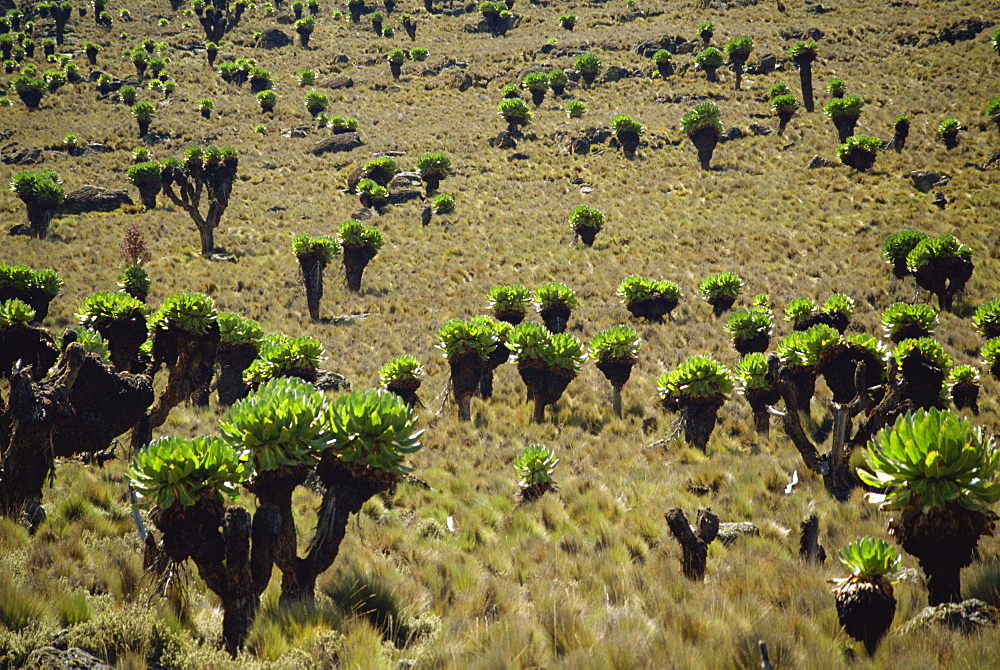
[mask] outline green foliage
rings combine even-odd
[[[530,292],[521,284],[509,285],[499,284],[492,287],[487,294],[487,300],[490,308],[494,313],[502,311],[514,311],[522,314],[526,313],[531,297]]]
[[[341,224],[338,233],[342,246],[366,247],[375,251],[380,250],[384,244],[384,238],[381,232],[373,226],[366,225],[354,219],[349,219]]]
[[[58,294],[64,282],[56,271],[49,269],[40,269],[33,271],[30,283],[30,287],[41,291],[50,296],[54,296]]]
[[[144,296],[148,294],[151,284],[148,274],[141,263],[129,263],[124,269],[118,280],[117,284],[119,288],[128,293],[137,293]]]
[[[262,108],[267,107],[273,107],[276,103],[277,97],[276,93],[271,89],[266,89],[255,94],[255,98]]]
[[[742,35],[728,42],[725,46],[725,51],[731,60],[742,58],[745,61],[754,48],[754,43],[752,38],[746,35]]]
[[[453,212],[455,208],[455,201],[454,197],[446,193],[438,193],[432,200],[431,204],[433,211],[437,214],[445,214]]]
[[[933,333],[938,324],[938,314],[933,308],[925,304],[909,304],[900,302],[892,305],[885,309],[882,315],[883,328],[891,339],[905,328],[916,325],[929,334]]]
[[[834,314],[839,314],[849,319],[853,315],[856,305],[854,299],[844,294],[832,294],[820,309],[821,313],[833,315]]]
[[[406,53],[402,49],[398,48],[394,48],[387,53],[386,60],[390,63],[400,65],[406,60]]]
[[[483,16],[489,16],[491,15],[496,16],[507,9],[505,2],[495,2],[491,0],[485,0],[479,3],[478,10]]]
[[[908,255],[917,245],[920,242],[928,237],[925,233],[909,229],[902,229],[888,236],[885,240],[882,247],[882,256],[890,263],[896,263],[901,261],[905,261]]]
[[[164,511],[176,504],[187,506],[194,504],[200,496],[207,494],[217,496],[220,500],[235,499],[237,492],[236,486],[246,477],[245,467],[234,448],[218,437],[197,437],[188,439],[177,436],[166,436],[152,441],[134,456],[128,473],[131,486],[139,496],[139,506],[147,508],[155,506]]]
[[[131,107],[133,105],[137,102],[137,91],[134,86],[126,85],[120,88],[118,92],[119,99],[122,103]]]
[[[835,78],[828,82],[827,86],[827,90],[830,94],[832,96],[836,98],[842,98],[846,91],[846,83],[843,79]]]
[[[817,324],[804,331],[793,331],[782,340],[775,352],[782,364],[790,368],[801,367],[814,367],[819,364],[824,354],[833,346],[840,342],[841,337],[839,332],[826,324]]]
[[[603,66],[602,61],[596,54],[589,53],[585,53],[578,56],[574,59],[573,67],[581,73],[595,75],[600,72]]]
[[[421,62],[426,60],[429,54],[428,49],[421,47],[415,47],[410,50],[410,56],[413,60],[417,62]]]
[[[518,485],[523,490],[539,484],[552,483],[552,475],[559,460],[547,447],[539,444],[531,444],[526,447],[515,457],[514,466],[515,472],[520,478]]]
[[[724,63],[724,56],[721,50],[714,47],[708,47],[693,57],[697,68],[704,70],[719,67]]]
[[[788,51],[789,56],[797,61],[800,59],[805,59],[812,61],[816,56],[818,45],[812,41],[800,41],[790,47]]]
[[[134,165],[130,166],[126,172],[126,176],[130,183],[136,186],[147,183],[160,182],[162,166],[158,161],[147,161]]]
[[[978,369],[969,365],[959,365],[951,368],[948,375],[947,384],[951,387],[958,385],[978,385],[980,381],[980,374]]]
[[[987,341],[981,349],[980,355],[984,363],[990,367],[996,366],[1000,361],[1000,337],[996,337]]]
[[[569,223],[572,230],[576,233],[583,229],[590,229],[600,231],[603,227],[605,220],[605,215],[601,210],[584,205],[578,205],[572,211],[569,217]]]
[[[309,86],[314,84],[316,76],[314,70],[307,68],[302,68],[296,74],[297,80],[300,86]]]
[[[380,170],[384,171],[394,176],[400,171],[395,160],[390,156],[380,156],[365,163],[362,168],[362,176],[367,177],[373,172]]]
[[[221,342],[232,345],[249,344],[257,345],[263,336],[263,330],[257,321],[239,315],[231,312],[220,312],[217,318]]]
[[[879,362],[880,366],[879,373],[879,378],[885,380],[886,367],[890,356],[889,348],[882,342],[876,338],[866,333],[856,333],[856,334],[844,337],[842,341],[846,347],[864,351],[873,359]],[[869,375],[876,371],[868,370]]]
[[[950,118],[941,122],[937,129],[938,135],[944,136],[948,134],[957,133],[963,129],[958,119]]]
[[[403,464],[404,457],[419,450],[422,446],[419,439],[423,431],[416,430],[416,419],[412,411],[397,394],[382,390],[352,391],[338,398],[332,403],[329,414],[329,428],[330,436],[328,449],[337,454],[340,460],[349,463],[362,463],[374,469],[387,473],[401,475],[413,470]]]
[[[117,292],[99,291],[89,296],[82,302],[76,315],[81,325],[90,328],[113,321],[126,320],[145,317],[146,311],[145,305],[134,297],[125,293]]]
[[[862,537],[845,546],[838,552],[837,556],[841,563],[846,569],[851,571],[851,577],[838,581],[842,582],[865,580],[882,580],[887,574],[897,572],[901,566],[901,557],[894,548],[881,538]]]
[[[533,117],[526,102],[518,98],[503,98],[498,105],[498,112],[508,124],[519,125],[527,124]]]
[[[312,17],[303,17],[294,21],[294,25],[297,32],[309,34],[312,33],[315,27],[315,19]]]
[[[212,298],[202,293],[180,293],[169,296],[160,308],[149,317],[149,330],[178,328],[196,334],[205,334],[217,319],[217,311]]]
[[[86,352],[95,354],[106,363],[110,361],[110,352],[108,344],[103,337],[98,331],[88,328],[78,326],[65,329],[68,331],[73,331],[76,335],[76,342],[82,344]]]
[[[857,473],[863,483],[881,489],[887,489],[885,493],[866,493],[868,501],[893,510],[919,510],[924,513],[956,504],[973,512],[986,511],[987,506],[1000,499],[1000,486],[992,481],[1000,464],[1000,450],[992,438],[984,439],[981,429],[973,429],[969,423],[953,413],[933,408],[927,411],[921,410],[900,416],[892,427],[884,428],[867,446],[863,453],[867,468],[858,468]]]
[[[562,305],[571,310],[576,309],[578,304],[575,292],[563,283],[553,282],[542,285],[536,290],[534,296],[534,300],[539,310],[556,305]]]
[[[20,171],[13,174],[10,181],[10,190],[16,194],[25,204],[34,204],[42,206],[55,207],[64,201],[64,191],[61,181],[56,171],[46,168],[35,171],[31,170]]]
[[[697,30],[699,34],[708,33],[710,36],[713,32],[715,23],[711,21],[705,21],[697,26]]]
[[[953,363],[939,343],[928,337],[906,339],[899,343],[893,353],[896,363],[901,366],[904,360],[915,351],[922,359],[924,364],[936,368],[942,372],[946,372]]]
[[[705,278],[701,283],[699,287],[700,293],[704,299],[710,302],[715,299],[725,296],[734,300],[742,293],[743,281],[737,274],[730,272],[724,272]]]
[[[381,367],[379,375],[380,382],[384,387],[394,382],[405,381],[411,380],[414,381],[420,381],[425,371],[417,358],[411,355],[401,355],[387,363]]]
[[[616,291],[616,293],[626,305],[636,300],[652,298],[659,295],[668,299],[679,300],[681,296],[680,288],[674,282],[666,281],[649,280],[637,275],[631,275],[623,279]]]
[[[996,120],[1000,112],[1000,94],[998,96],[992,99],[987,105],[984,111],[985,115],[990,118]]]
[[[573,14],[565,14],[559,16],[559,23],[561,27],[568,30],[572,30],[576,23],[577,17]]]
[[[316,91],[308,91],[304,98],[304,106],[308,112],[314,116],[320,112],[325,111],[329,104],[329,99],[326,94]]]
[[[311,254],[318,251],[322,253],[325,260],[328,264],[341,250],[340,242],[336,238],[327,236],[310,236],[306,234],[298,234],[293,237],[292,248],[293,253],[297,256],[301,256]]]
[[[522,79],[522,87],[530,91],[547,91],[550,87],[549,74],[542,72],[533,72],[525,75]]]
[[[577,100],[573,100],[568,102],[565,109],[566,113],[569,118],[581,118],[586,111],[586,105],[583,101]]]
[[[705,102],[698,105],[692,110],[684,114],[681,120],[681,128],[689,137],[699,130],[706,127],[714,128],[717,132],[721,132],[723,128],[720,118],[720,112],[718,108],[714,103],[709,102]]]
[[[946,234],[935,238],[927,238],[920,240],[907,256],[907,268],[913,273],[933,263],[940,263],[944,261],[971,261],[973,252],[971,248],[961,243],[952,235]]]
[[[415,167],[422,179],[433,176],[443,179],[452,174],[452,165],[450,157],[446,154],[442,152],[428,152],[421,155],[417,161]]]
[[[203,112],[211,112],[214,108],[214,102],[209,98],[203,98],[198,100],[198,109]]]
[[[507,338],[507,344],[515,353],[515,362],[520,363],[528,361],[538,361],[544,364],[547,355],[551,353],[552,334],[540,324],[529,322],[523,322],[513,327]]]
[[[843,116],[848,116],[859,117],[865,105],[864,99],[857,95],[852,94],[842,98],[834,98],[828,101],[824,107],[824,112],[831,118],[835,118]]]
[[[9,299],[0,304],[0,328],[6,329],[16,326],[28,326],[35,318],[36,314],[35,310],[22,301],[15,299]]]
[[[501,86],[501,98],[520,98],[520,88],[517,84],[513,83],[509,83]]]
[[[26,93],[43,93],[47,91],[48,85],[46,81],[42,78],[35,77],[22,73],[15,76],[11,81],[11,87],[17,94]]]
[[[590,343],[590,349],[595,359],[601,361],[613,359],[635,361],[641,344],[638,334],[630,327],[626,325],[616,325],[599,332],[593,337]]]
[[[657,65],[659,67],[663,64],[669,63],[673,59],[673,54],[669,51],[665,49],[659,49],[653,54],[652,59]]]
[[[141,101],[134,104],[131,110],[133,115],[137,120],[144,121],[151,121],[156,114],[156,108],[151,102]]]
[[[1000,330],[1000,298],[996,298],[979,306],[976,311],[972,319],[973,325],[981,334],[985,336],[987,332],[991,332]]]
[[[328,445],[330,439],[327,414],[328,404],[325,395],[311,384],[292,377],[278,377],[272,379],[242,400],[235,403],[223,419],[219,427],[222,437],[248,466],[250,474],[271,471],[287,466],[312,465]]]
[[[563,69],[554,69],[548,72],[549,83],[551,87],[556,87],[561,86],[565,87],[569,83],[569,78]]]
[[[837,147],[837,155],[842,161],[850,156],[855,151],[861,151],[873,154],[877,154],[882,145],[882,141],[875,137],[859,135],[859,136],[849,136],[846,141]]]
[[[443,325],[438,334],[439,346],[444,352],[446,358],[451,359],[464,354],[471,354],[484,361],[496,347],[493,329],[487,321],[473,319],[466,321],[459,319],[452,319]]]
[[[570,372],[574,376],[579,373],[583,362],[586,358],[582,342],[573,335],[566,333],[558,333],[551,336],[551,350],[542,358],[548,367],[561,369]]]
[[[793,113],[798,110],[800,104],[792,94],[784,94],[771,98],[771,108],[774,113],[788,112]]]
[[[735,312],[729,316],[724,330],[730,334],[734,341],[741,341],[750,340],[760,336],[770,336],[772,332],[773,320],[770,310],[762,307],[758,307],[748,310],[743,310]]]
[[[612,118],[611,128],[616,135],[623,133],[632,132],[640,135],[645,131],[641,123],[624,114],[617,114]]]
[[[767,377],[769,367],[766,354],[755,352],[743,356],[734,373],[735,378],[740,384],[742,393],[751,390],[769,389],[773,387]]]
[[[688,358],[672,371],[665,373],[658,381],[659,396],[664,399],[677,400],[685,398],[699,400],[722,400],[733,390],[734,386],[730,371],[727,367],[707,356],[696,355]]]

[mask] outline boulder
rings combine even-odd
[[[18,150],[0,155],[0,159],[4,164],[19,165],[29,165],[42,162],[43,158],[41,149],[37,147],[33,147]]]
[[[777,60],[774,54],[767,53],[762,55],[755,63],[748,63],[745,67],[745,73],[751,75],[763,75],[771,73],[777,69]]]
[[[588,153],[592,145],[605,143],[611,138],[612,134],[609,128],[605,127],[590,127],[575,135],[568,133],[562,132],[555,134],[555,140],[558,147],[565,153],[577,155],[584,155]]]
[[[364,145],[357,133],[353,132],[348,133],[341,133],[332,135],[319,141],[311,150],[312,154],[318,156],[327,153],[349,151]]]
[[[397,205],[412,200],[418,200],[423,197],[423,193],[419,190],[411,188],[403,188],[396,190],[390,190],[388,198],[388,203],[391,205]]]
[[[388,185],[388,189],[391,191],[406,188],[419,188],[423,186],[423,182],[418,172],[398,172]]]
[[[936,625],[945,625],[968,634],[986,628],[995,627],[1000,621],[1000,610],[977,599],[971,599],[956,603],[947,603],[932,607],[926,607],[902,627],[899,634],[919,633],[926,627]]]
[[[753,135],[758,136],[763,136],[768,135],[772,132],[770,128],[761,124],[751,123],[749,126],[749,130]]]
[[[334,90],[350,88],[354,86],[354,81],[352,77],[344,75],[337,75],[323,82],[320,86]]]
[[[814,155],[814,156],[806,167],[808,169],[827,168],[836,167],[836,163],[830,160],[824,158],[818,155]]]
[[[719,142],[722,143],[742,139],[747,135],[739,128],[735,126],[730,126],[721,133],[719,137]]]
[[[608,82],[615,82],[627,78],[632,77],[633,73],[623,68],[611,65],[607,67],[602,78],[603,81]]]
[[[503,149],[509,149],[516,148],[517,144],[514,134],[507,130],[502,130],[498,135],[489,139],[489,144],[491,147]]]
[[[281,30],[276,28],[272,28],[262,32],[257,44],[258,48],[269,49],[277,49],[294,44],[292,38]]]
[[[931,171],[910,171],[909,176],[917,190],[923,193],[927,193],[936,186],[945,186],[949,181],[949,176],[942,173]]]
[[[24,666],[25,670],[112,670],[112,666],[106,664],[97,657],[77,647],[70,647],[64,651],[52,646],[44,646],[36,649],[29,655]]]
[[[80,214],[90,212],[108,212],[113,211],[124,205],[130,205],[135,204],[126,191],[108,189],[88,184],[66,194],[64,202],[57,210],[57,214],[63,215],[68,214]]]
[[[651,58],[658,50],[665,49],[673,54],[693,53],[700,44],[686,39],[679,36],[673,36],[661,35],[656,39],[636,44],[630,48],[632,52],[645,58]]]
[[[994,22],[975,19],[963,19],[943,29],[936,34],[925,38],[921,40],[918,46],[928,46],[944,42],[951,44],[955,44],[956,42],[973,40],[983,31],[993,26]]]

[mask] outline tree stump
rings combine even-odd
[[[706,566],[707,546],[717,536],[719,525],[719,518],[708,508],[699,509],[697,517],[697,533],[693,531],[683,511],[679,508],[673,508],[664,515],[671,533],[680,545],[682,550],[682,570],[685,577],[695,581],[703,581]]]

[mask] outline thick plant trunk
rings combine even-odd
[[[746,59],[742,57],[734,57],[732,60],[732,68],[735,78],[735,90],[740,91]]]
[[[570,308],[561,303],[556,303],[541,309],[539,313],[546,328],[551,332],[555,334],[564,332],[569,318],[571,314]]]
[[[459,407],[459,421],[471,421],[471,398],[480,385],[483,369],[486,367],[483,360],[476,355],[467,353],[458,355],[449,360],[453,395]]]
[[[770,414],[767,409],[769,405],[773,405],[780,400],[780,393],[775,389],[748,389],[743,393],[751,407],[755,431],[760,435],[769,436],[770,420]]]
[[[639,134],[634,131],[625,131],[617,133],[617,138],[622,147],[625,157],[630,159],[634,157],[640,142]]]
[[[157,204],[157,196],[160,192],[162,187],[161,182],[158,180],[143,181],[137,184],[137,188],[139,192],[141,200],[146,210],[152,210],[156,208]]]
[[[840,115],[832,118],[832,121],[838,133],[838,139],[841,144],[847,141],[854,133],[859,117],[854,115]]]
[[[417,395],[417,391],[421,385],[421,381],[413,379],[406,379],[391,382],[385,386],[387,390],[399,396],[409,408],[413,408],[422,405]]]
[[[137,121],[139,138],[141,138],[148,133],[151,122],[149,120],[139,119]]]
[[[709,299],[708,302],[713,308],[713,312],[714,316],[720,316],[725,312],[730,309],[735,302],[735,298],[728,295],[718,295]]]
[[[800,83],[803,100],[803,105],[808,113],[814,112],[814,103],[811,61],[796,61],[799,66]]]
[[[677,507],[666,512],[665,516],[670,532],[680,545],[682,552],[681,564],[684,577],[694,581],[703,581],[706,567],[707,551],[708,544],[714,540],[718,533],[719,519],[709,508],[703,508],[699,510],[696,523],[697,533],[693,531],[683,511]]]
[[[952,397],[955,408],[959,410],[968,409],[975,415],[979,414],[978,400],[980,388],[977,384],[969,383],[963,383],[952,386]]]
[[[398,81],[401,75],[401,63],[389,62],[390,67],[391,75],[394,80]]]
[[[685,441],[703,452],[707,450],[707,445],[717,421],[717,414],[724,401],[713,399],[701,400],[687,399],[681,401],[681,413]]]
[[[425,185],[425,196],[429,197],[438,190],[441,179],[437,174],[429,174],[422,178]]]
[[[612,407],[616,416],[622,418],[622,410],[621,391],[625,383],[629,380],[634,361],[630,359],[618,359],[613,358],[609,359],[598,360],[596,364],[599,369],[612,386]]]
[[[794,115],[793,111],[783,110],[776,113],[779,119],[778,136],[782,136],[788,124]]]
[[[663,323],[663,316],[667,315],[677,306],[677,299],[669,299],[661,295],[657,295],[652,297],[633,300],[626,305],[626,309],[636,318],[645,318],[650,321],[656,323]]]
[[[709,82],[715,83],[719,82],[717,72],[717,66],[704,66],[703,68],[706,74],[706,77]]]
[[[694,132],[690,137],[697,150],[698,159],[702,170],[711,170],[710,165],[713,154],[718,141],[718,133],[716,129],[712,127],[703,127]]]
[[[576,231],[584,245],[589,247],[592,246],[599,231],[598,229],[587,227],[580,227]]]
[[[140,349],[148,336],[147,326],[145,318],[137,317],[127,320],[110,320],[95,324],[95,328],[108,343],[111,363],[118,371],[132,371],[133,365],[137,362]]]
[[[497,309],[494,314],[497,320],[502,321],[515,326],[523,322],[525,316],[525,312],[517,310],[507,309]]]
[[[980,537],[993,531],[994,519],[984,513],[971,511],[950,502],[945,509],[933,508],[925,514],[919,509],[903,511],[899,520],[891,523],[890,532],[905,551],[918,559],[920,565],[928,579],[929,605],[934,606],[944,603],[961,602],[961,585],[960,570],[971,563]]]
[[[544,100],[545,94],[545,90],[533,89],[530,91],[533,103],[536,108],[540,106]]]
[[[622,386],[612,386],[612,408],[614,413],[618,418],[622,418]]]
[[[893,147],[897,153],[901,153],[905,145],[909,132],[909,126],[907,125],[897,124],[894,129]]]
[[[846,583],[835,591],[836,605],[839,621],[849,636],[863,643],[869,656],[873,655],[879,643],[890,627],[895,614],[896,604],[891,584],[880,580],[862,580],[852,581]]]
[[[322,251],[317,251],[306,254],[300,254],[298,258],[306,290],[307,304],[312,322],[320,322],[319,306],[323,293],[323,272],[326,266],[326,257]]]
[[[499,342],[493,352],[491,352],[482,368],[478,390],[480,398],[487,399],[492,398],[493,390],[493,374],[496,368],[508,361],[511,352],[504,342]]]
[[[159,332],[154,342],[154,367],[158,367],[161,363],[166,363],[170,371],[166,386],[149,415],[150,429],[158,427],[164,423],[170,411],[178,404],[189,399],[204,398],[212,379],[220,338],[218,326],[214,324],[204,335],[198,335],[177,329]],[[159,341],[163,337],[168,341]]]
[[[244,372],[258,355],[258,349],[256,345],[247,343],[235,345],[220,343],[217,354],[217,361],[219,365],[219,371],[217,379],[217,392],[219,405],[228,406],[248,396],[249,390],[243,378]]]
[[[376,252],[372,249],[368,247],[362,247],[343,245],[343,263],[345,270],[346,279],[349,289],[355,292],[360,292],[362,276],[367,265],[374,256]]]
[[[18,325],[0,330],[0,379],[10,378],[14,366],[18,361],[22,361],[22,368],[32,366],[28,373],[34,381],[40,380],[59,357],[60,352],[49,330]],[[0,295],[0,302],[10,299]]]
[[[50,223],[55,213],[55,208],[48,204],[26,203],[27,215],[32,236],[39,239],[45,239],[48,235]]]
[[[770,336],[765,333],[746,339],[734,339],[733,344],[738,353],[744,356],[750,353],[762,353],[766,351],[770,342]]]
[[[201,255],[207,258],[210,257],[215,253],[214,236],[214,228],[207,225],[198,225],[201,248]]]

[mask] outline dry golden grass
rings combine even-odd
[[[798,295],[819,299],[840,291],[857,299],[855,329],[880,335],[879,313],[896,300],[928,299],[911,281],[894,280],[878,253],[883,238],[907,226],[932,234],[953,233],[975,250],[976,271],[960,303],[958,314],[942,314],[937,336],[955,363],[975,363],[981,344],[967,316],[978,304],[1000,295],[997,171],[968,168],[999,148],[997,129],[983,123],[982,109],[996,94],[1000,61],[987,45],[989,29],[970,41],[903,47],[966,18],[999,21],[995,2],[912,0],[911,7],[843,0],[827,15],[788,0],[785,15],[772,4],[702,10],[702,2],[516,4],[521,24],[502,39],[463,33],[480,15],[427,15],[415,0],[402,1],[387,22],[398,29],[393,40],[330,15],[343,7],[323,0],[309,50],[253,48],[252,34],[291,14],[286,1],[273,18],[253,8],[222,45],[217,62],[255,56],[274,76],[278,105],[262,115],[248,88],[223,83],[204,57],[177,47],[204,41],[194,16],[187,19],[164,2],[125,0],[114,8],[115,25],[108,33],[74,13],[64,52],[102,44],[97,67],[119,78],[135,75],[131,63],[117,56],[147,36],[167,43],[177,86],[169,101],[141,89],[139,98],[159,101],[152,129],[172,139],[151,147],[155,159],[178,156],[191,144],[235,145],[242,157],[231,201],[215,239],[237,263],[211,263],[197,255],[199,237],[185,212],[161,202],[159,209],[67,216],[53,221],[52,238],[5,237],[1,260],[57,269],[66,281],[45,325],[59,332],[93,290],[112,290],[119,272],[118,244],[127,225],[141,223],[153,253],[151,306],[177,291],[203,291],[222,309],[258,319],[267,331],[318,337],[327,346],[328,368],[346,374],[356,388],[377,384],[378,367],[405,352],[426,364],[423,450],[411,458],[416,475],[430,486],[403,485],[391,496],[370,501],[352,524],[334,568],[321,578],[315,617],[295,618],[277,610],[277,572],[245,653],[233,663],[215,646],[222,626],[217,603],[190,568],[182,595],[158,598],[141,574],[140,544],[131,529],[120,461],[101,469],[62,463],[53,490],[45,491],[48,519],[33,537],[0,519],[0,656],[14,663],[65,627],[71,640],[122,667],[389,667],[412,658],[420,668],[741,668],[758,666],[757,639],[767,640],[775,667],[842,667],[853,647],[838,625],[827,580],[842,574],[834,559],[822,566],[800,564],[797,555],[797,524],[811,512],[818,513],[828,554],[862,534],[885,536],[886,518],[856,492],[847,503],[834,502],[776,426],[769,439],[753,433],[749,408],[735,395],[721,412],[707,455],[683,446],[656,403],[656,378],[691,354],[708,354],[734,366],[738,358],[697,284],[710,273],[736,271],[747,283],[737,308],[767,292],[778,310]],[[473,423],[459,424],[446,392],[448,368],[435,346],[439,325],[485,311],[492,284],[561,281],[579,294],[569,331],[585,340],[630,316],[613,294],[622,277],[633,273],[678,282],[685,296],[664,326],[634,323],[644,345],[624,398],[624,419],[611,415],[609,385],[592,364],[570,386],[544,425],[532,424],[522,385],[512,365],[499,368],[492,401],[473,400]],[[309,323],[300,272],[289,247],[293,233],[331,234],[359,205],[343,188],[349,173],[376,152],[397,150],[408,169],[423,151],[447,151],[457,170],[440,189],[455,196],[458,209],[422,228],[419,201],[390,208],[376,222],[387,242],[365,273],[360,295],[344,287],[339,266],[330,266],[321,309],[324,315],[369,314],[346,325]],[[814,154],[835,160],[836,131],[822,112],[798,112],[783,136],[751,136],[718,146],[710,173],[700,171],[679,119],[705,95],[719,105],[725,126],[775,128],[764,93],[776,80],[800,96],[781,31],[817,27],[824,32],[814,66],[817,111],[834,76],[868,101],[857,130],[889,139],[894,117],[907,112],[913,128],[904,153],[880,153],[871,174],[804,169]],[[124,173],[138,144],[136,125],[125,106],[98,99],[92,82],[65,87],[29,114],[10,91],[13,106],[0,112],[18,147],[57,146],[65,134],[108,145],[114,152],[73,156],[49,150],[42,165],[59,171],[68,191],[87,183],[129,189]],[[607,66],[641,70],[644,76],[580,87],[571,84],[565,101],[545,98],[513,159],[486,141],[504,126],[495,112],[501,86],[529,72],[573,65],[570,54],[591,49]],[[719,85],[693,69],[655,81],[651,61],[628,49],[662,34],[695,37],[695,25],[716,21],[714,43],[749,33],[756,43],[753,61],[771,52],[785,71],[745,77],[741,92],[721,67]],[[872,660],[855,648],[855,667],[996,667],[1000,664],[995,632],[968,637],[941,629],[906,637],[890,635]],[[330,113],[357,117],[364,146],[349,153],[315,157],[307,152],[322,134],[284,138],[278,130],[309,123],[295,71],[311,67],[320,83],[337,73],[353,77],[354,87],[330,92]],[[662,514],[710,505],[724,521],[755,521],[762,535],[710,548],[704,584],[687,582]],[[559,152],[554,133],[607,125],[617,112],[646,125],[645,144],[632,161],[606,146],[576,157]],[[559,454],[558,489],[530,505],[515,503],[514,455],[529,442],[545,443]],[[463,92],[451,85],[456,69],[424,77],[423,65],[406,62],[400,82],[392,83],[383,53],[393,46],[410,47],[397,13],[408,11],[419,21],[416,45],[431,50],[426,66],[458,61],[476,83]],[[327,596],[358,574],[395,599],[395,617],[387,628]],[[608,219],[593,248],[572,245],[567,218],[575,204],[602,208]],[[185,434],[213,432],[223,410],[178,408],[163,429]],[[951,175],[942,212],[905,176],[917,168]],[[919,611],[927,594],[919,578],[898,585],[896,628]],[[984,537],[980,562],[964,571],[995,590],[1000,541]],[[990,433],[998,430],[997,380],[983,379],[982,411],[977,419]],[[934,136],[941,119],[956,117],[969,129],[950,152]],[[24,205],[10,192],[0,195],[6,227],[24,221]],[[296,498],[304,539],[313,523],[315,498],[302,490]],[[571,97],[589,107],[583,119],[568,119],[561,109]],[[578,16],[573,32],[558,28],[563,13]],[[211,119],[202,119],[197,101],[215,101]],[[793,471],[802,479],[792,495],[782,493]],[[127,7],[135,20],[120,23],[116,9]],[[702,498],[685,483],[709,486]]]

